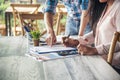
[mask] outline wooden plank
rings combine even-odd
[[[20,56],[24,56],[25,52],[26,53],[27,48],[26,44],[27,46],[27,38],[23,37],[1,37],[0,40],[0,57],[9,56],[13,55]]]
[[[44,14],[43,13],[39,13],[37,14],[20,14],[20,17],[23,19],[31,19],[35,20],[42,19],[43,21],[44,17]]]
[[[92,72],[89,67],[85,62],[84,59],[85,61],[85,57],[78,55],[78,56],[71,58],[67,58],[65,59],[65,63],[70,74],[71,74],[72,80],[88,80],[88,76],[89,78],[89,80],[97,80],[95,76],[92,74]],[[85,76],[87,77],[82,77]]]
[[[30,58],[26,57],[18,56],[12,56],[8,57],[4,57],[0,58],[0,64],[1,62],[0,69],[0,80],[45,80],[44,78],[43,71],[42,67],[44,66],[40,65],[42,66],[38,65],[41,64],[43,64],[39,62],[39,64],[38,64],[38,62]]]
[[[52,60],[44,62],[43,66],[44,66],[45,80],[72,80],[67,68],[64,62],[64,60],[60,59],[56,60]],[[53,64],[53,62],[54,62],[54,63]]]

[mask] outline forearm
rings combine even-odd
[[[109,50],[111,43],[107,43],[103,45],[96,46],[96,48],[99,54],[106,54],[106,56],[109,52]],[[120,51],[120,43],[117,43],[115,47],[114,53],[115,52],[116,53]]]
[[[88,12],[87,10],[82,10],[81,19],[80,23],[79,36],[83,36],[84,35],[84,31],[89,21],[89,17]]]
[[[54,32],[53,27],[53,16],[55,15],[51,14],[53,13],[47,12],[44,14],[44,18],[46,29],[47,29],[47,33],[53,33]]]
[[[84,39],[88,41],[88,44],[93,44],[94,43],[94,39],[95,39],[93,35],[93,31],[92,31],[88,33],[83,36]]]

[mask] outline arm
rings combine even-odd
[[[81,19],[79,32],[79,36],[83,36],[84,35],[84,31],[89,21],[88,11],[86,10],[82,10]]]
[[[45,25],[47,29],[47,39],[46,40],[47,44],[51,46],[51,45],[56,43],[56,38],[53,27],[53,17],[54,15],[52,13],[48,12],[47,11],[44,15],[44,20],[46,24]]]
[[[44,12],[45,10],[44,17],[45,25],[47,29],[47,36],[46,40],[47,44],[51,46],[56,43],[56,38],[53,27],[53,17],[55,13],[57,4],[58,2],[58,0],[46,0],[45,8]]]
[[[88,7],[88,5],[89,1],[87,0],[82,0],[81,7],[82,12],[81,16],[80,27],[79,32],[79,36],[83,36],[84,35],[84,31],[89,21],[88,9],[87,11]]]

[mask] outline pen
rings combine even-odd
[[[65,42],[67,42],[69,37],[70,37],[70,34],[69,34],[64,41]]]

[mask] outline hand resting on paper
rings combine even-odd
[[[89,46],[87,45],[79,44],[77,47],[78,53],[82,55],[93,55],[98,54],[97,49],[94,47]]]
[[[62,42],[64,46],[69,47],[77,47],[78,44],[88,44],[88,41],[87,40],[83,38],[75,39],[67,37],[62,37]]]

